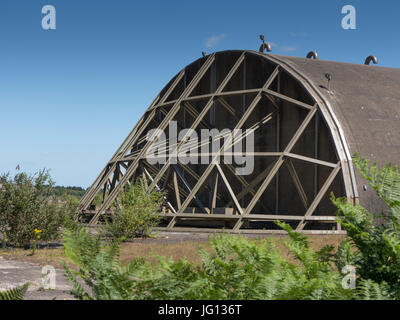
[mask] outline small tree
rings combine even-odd
[[[0,191],[0,232],[6,232],[10,244],[18,246],[28,246],[35,236],[35,230],[41,230],[40,239],[45,241],[57,239],[60,235],[60,228],[64,223],[71,210],[51,200],[52,189],[54,184],[48,171],[44,169],[32,175],[22,172],[16,174],[12,179],[9,174],[4,174],[0,177],[0,181],[2,188]]]
[[[130,185],[126,190],[117,200],[117,210],[112,219],[112,223],[107,223],[104,227],[103,232],[106,237],[117,238],[123,241],[127,239],[138,237],[148,237],[150,234],[153,227],[158,225],[160,220],[159,213],[161,205],[163,201],[163,193],[155,191],[148,192],[143,182],[139,180],[134,184]]]

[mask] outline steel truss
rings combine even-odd
[[[89,225],[95,225],[103,214],[112,213],[112,204],[124,187],[139,177],[145,182],[149,192],[154,189],[166,191],[165,204],[160,214],[165,224],[157,229],[190,231],[194,230],[239,232],[282,232],[273,227],[272,222],[277,219],[291,223],[296,230],[308,233],[342,233],[340,225],[335,222],[334,212],[320,212],[321,201],[329,196],[329,191],[337,190],[350,198],[343,168],[345,161],[335,135],[330,128],[321,101],[315,99],[287,68],[267,55],[244,51],[233,51],[229,58],[235,57],[234,63],[223,71],[218,69],[224,56],[219,53],[215,53],[201,59],[182,70],[156,98],[90,187],[80,202],[79,213],[90,216]],[[235,174],[235,165],[223,161],[228,146],[232,146],[232,141],[224,139],[223,145],[216,152],[199,152],[197,156],[212,159],[208,165],[199,165],[176,163],[169,157],[164,165],[151,164],[147,156],[148,149],[158,147],[156,140],[146,139],[147,132],[155,127],[165,132],[172,120],[177,121],[181,128],[187,127],[195,131],[205,128],[222,127],[229,124],[230,129],[253,129],[259,139],[274,139],[275,150],[261,150],[256,150],[250,154],[260,163],[255,174],[248,177]],[[252,81],[249,69],[261,59],[268,65],[264,68],[262,85],[256,88],[246,83]],[[191,142],[188,131],[180,141],[165,148],[168,152],[207,145],[210,141]],[[331,137],[329,160],[320,157],[321,142],[319,136],[323,125]],[[302,208],[284,214],[280,208],[288,197],[298,198]],[[312,156],[295,150],[295,145],[310,138],[310,131],[313,136]],[[312,176],[307,177],[312,183],[305,181],[302,165],[312,167]],[[291,112],[302,115],[297,122],[284,122]],[[271,138],[260,132],[272,124],[274,132]],[[94,207],[93,200],[100,194],[102,199],[100,207]],[[285,189],[288,184],[294,185],[295,194],[287,194]],[[285,144],[281,139],[286,131],[293,132]],[[287,179],[282,174],[282,170],[287,170]],[[217,118],[221,112],[229,116]],[[236,88],[229,91],[228,86]],[[239,139],[245,139],[246,133]],[[233,151],[230,156],[237,155]]]

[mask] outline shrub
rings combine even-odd
[[[121,267],[118,262],[119,248],[117,243],[111,242],[108,246],[102,247],[100,239],[101,235],[93,236],[86,229],[76,225],[76,227],[65,231],[64,238],[64,247],[65,253],[69,260],[79,267],[79,271],[71,270],[66,264],[62,262],[67,278],[73,285],[71,292],[76,298],[83,300],[94,300],[127,299],[132,295],[133,289],[131,285],[132,281],[130,277],[135,262],[130,263],[127,267]],[[86,286],[84,287],[79,279],[83,280]]]
[[[330,197],[339,210],[337,219],[348,233],[348,237],[339,248],[338,254],[347,259],[347,263],[356,266],[358,275],[361,281],[361,287],[364,291],[363,296],[371,297],[370,290],[374,291],[377,297],[386,292],[388,296],[400,299],[400,175],[398,168],[389,164],[379,170],[376,164],[369,165],[369,161],[355,154],[354,164],[368,181],[377,194],[386,204],[388,209],[384,212],[372,214],[360,205],[352,205],[344,198]]]
[[[60,237],[60,227],[64,224],[66,217],[70,215],[73,210],[71,205],[61,205],[52,200],[50,196],[52,192],[53,182],[47,170],[42,170],[32,175],[22,172],[17,174],[12,178],[7,174],[3,174],[0,178],[0,182],[2,186],[0,193],[0,232],[6,232],[10,243],[17,246],[27,246],[34,237],[34,229],[42,229],[41,240],[47,241],[56,239]]]
[[[117,200],[117,210],[112,219],[112,223],[108,223],[103,227],[103,232],[106,237],[117,238],[123,240],[138,237],[148,237],[150,234],[153,227],[158,225],[160,220],[159,213],[160,207],[163,201],[163,193],[155,191],[148,193],[144,184],[139,180],[134,184],[130,185],[121,195]]]

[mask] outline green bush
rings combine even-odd
[[[59,197],[70,196],[72,196],[78,199],[82,198],[83,197],[85,193],[85,189],[81,188],[83,187],[67,186],[68,187],[60,186],[54,186],[53,189],[52,195]]]
[[[137,237],[146,237],[150,236],[151,230],[154,226],[157,226],[160,220],[159,213],[161,205],[163,201],[163,193],[154,191],[149,194],[144,184],[139,180],[134,184],[130,185],[125,191],[117,200],[117,209],[112,218],[112,223],[107,223],[103,229],[103,234],[108,237],[124,240]]]
[[[47,170],[43,170],[31,175],[22,172],[17,174],[12,178],[7,174],[3,174],[0,178],[0,182],[2,186],[0,193],[0,233],[6,232],[9,243],[18,246],[28,246],[35,236],[34,229],[41,229],[40,240],[46,241],[57,239],[61,236],[60,229],[63,225],[67,217],[71,215],[74,210],[74,204],[68,202],[61,204],[51,198],[53,183]]]
[[[72,294],[77,298],[83,300],[94,300],[128,299],[132,293],[132,289],[130,276],[134,263],[130,263],[127,267],[121,267],[118,260],[119,250],[118,243],[112,242],[104,248],[101,244],[100,235],[94,236],[89,233],[86,229],[78,226],[74,228],[66,230],[64,236],[64,247],[65,253],[69,260],[79,267],[79,271],[72,270],[66,264],[62,262],[67,278],[73,285]],[[86,286],[84,288],[79,280],[83,280]]]
[[[344,198],[335,199],[332,195],[332,200],[339,210],[337,219],[348,234],[348,238],[342,244],[339,251],[341,255],[347,257],[347,263],[356,266],[359,278],[366,281],[363,285],[365,290],[376,290],[380,286],[383,292],[387,292],[391,296],[400,299],[400,174],[397,167],[389,164],[380,169],[374,164],[370,165],[369,161],[356,155],[354,159],[354,163],[361,173],[370,183],[372,187],[387,206],[387,211],[372,214],[360,205],[353,206]]]

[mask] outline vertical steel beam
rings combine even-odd
[[[216,207],[217,202],[218,186],[219,175],[216,173],[214,177],[214,179],[212,189],[211,209],[210,212],[213,213]]]
[[[317,112],[314,119],[315,123],[314,128],[314,158],[318,160],[319,154],[319,113]],[[314,167],[314,175],[313,179],[314,189],[314,198],[316,197],[318,192],[319,186],[319,169],[317,164],[315,164]],[[316,208],[316,212],[318,212],[318,205]]]
[[[181,201],[180,196],[178,183],[176,170],[175,172],[174,170],[173,175],[173,180],[175,192],[176,201],[177,205],[177,209],[179,210],[181,206]]]
[[[282,108],[282,102],[278,97],[278,99],[277,103],[278,107],[276,118],[276,152],[280,152],[280,124]],[[276,193],[275,194],[275,214],[279,214],[279,185],[280,179],[279,170],[276,175],[275,186]],[[281,74],[278,74],[277,83],[277,92],[281,94]]]

